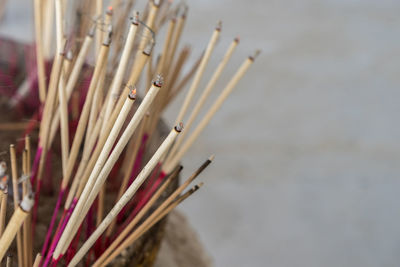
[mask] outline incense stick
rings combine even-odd
[[[141,210],[129,224],[124,229],[107,249],[96,262],[102,262],[121,242],[124,239],[143,217],[158,197],[159,196],[158,192],[162,187],[153,195],[153,197],[149,201]],[[203,170],[208,167],[208,166],[213,160],[215,156],[212,156],[204,162],[190,177],[171,194],[158,208],[158,209],[162,210],[166,208],[192,181],[200,175]]]
[[[182,120],[189,106],[198,86],[203,75],[205,69],[213,51],[220,34],[221,30],[221,22],[218,22],[217,25],[209,42],[204,55],[202,59],[198,68],[191,86],[189,89],[175,122],[180,121]]]
[[[174,201],[167,207],[164,209],[157,208],[134,232],[117,248],[113,252],[101,265],[96,263],[92,266],[106,266],[110,262],[125,249],[139,238],[142,234],[150,229],[154,225],[167,215],[170,212],[179,204],[189,197],[191,195],[197,191],[201,186],[202,188],[203,183],[200,183],[189,190],[183,195]]]
[[[13,215],[10,220],[1,238],[0,239],[0,261],[2,260],[11,243],[15,237],[26,217],[28,216],[29,212],[33,205],[33,199],[29,197],[25,197],[18,208],[14,211]]]
[[[43,53],[43,43],[42,28],[41,1],[43,0],[34,0],[34,18],[35,26],[36,56],[37,71],[38,77],[39,95],[40,101],[43,103],[46,97],[46,80],[45,67]]]
[[[124,194],[104,219],[100,225],[96,229],[70,262],[68,266],[75,266],[81,259],[85,255],[87,251],[94,243],[97,239],[106,229],[122,209],[134,195],[140,186],[145,180],[149,175],[160,159],[169,148],[172,143],[175,139],[178,134],[182,131],[182,125],[175,127],[166,138],[160,146],[153,156],[142,170],[133,183],[129,186],[127,190]]]
[[[196,128],[187,140],[178,151],[170,160],[165,163],[164,168],[165,173],[169,173],[178,163],[182,158],[187,151],[198,137],[208,123],[218,110],[240,80],[254,61],[259,52],[258,50],[253,57],[252,55],[246,59],[232,78],[212,106],[208,111]]]
[[[173,156],[180,145],[184,139],[190,128],[195,119],[199,113],[206,100],[210,94],[226,65],[230,59],[233,53],[239,42],[239,38],[235,38],[231,44],[228,48],[223,58],[214,73],[212,77],[209,81],[204,90],[198,101],[192,111],[187,121],[186,126],[186,130],[177,140],[173,146],[169,153],[170,156]]]
[[[5,188],[0,190],[1,203],[0,206],[0,237],[1,237],[4,231],[5,225],[6,216],[8,197],[8,191],[6,186]]]
[[[94,185],[95,179],[99,180],[98,175],[106,162],[107,156],[110,163],[113,155],[116,156],[120,154],[128,141],[153,100],[157,94],[162,84],[162,79],[159,77],[146,95],[121,137],[110,156],[108,155],[116,138],[116,135],[119,131],[120,127],[113,128],[108,139],[104,146],[100,155],[86,185],[79,199],[78,203],[64,232],[54,253],[54,258],[57,259],[59,255],[62,246],[64,246],[63,242],[65,242],[67,238],[72,239],[69,234],[81,214],[80,213],[92,189],[91,187]],[[122,123],[122,116],[120,122]],[[120,119],[120,115],[117,120]]]
[[[14,209],[14,213],[17,209],[18,211],[19,199],[18,180],[17,163],[15,146],[12,143],[10,146],[10,159],[11,163],[12,183],[13,191]],[[17,232],[17,245],[18,263],[19,265],[23,265],[22,243],[21,234]]]

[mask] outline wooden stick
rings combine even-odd
[[[6,267],[12,267],[12,256],[11,255],[7,255],[6,263]]]
[[[142,143],[142,138],[148,116],[146,116],[142,121],[139,129],[137,132],[137,138],[130,140],[130,143],[126,150],[129,151],[125,157],[122,169],[124,171],[123,176],[116,200],[120,199],[123,194],[126,190],[130,178],[132,173],[132,169],[134,165],[137,158],[138,152]],[[115,219],[111,224],[106,233],[106,236],[110,236],[116,223]]]
[[[157,164],[160,159],[169,148],[179,133],[182,129],[182,125],[175,127],[170,133],[140,173],[121,198],[96,229],[89,238],[84,244],[71,261],[68,266],[72,267],[79,263],[82,258],[91,247],[98,238],[106,229],[118,214],[121,210],[130,200],[135,194],[138,189],[148,176]],[[110,158],[113,156],[111,154]]]
[[[15,146],[12,143],[10,146],[10,159],[11,163],[12,179],[13,194],[14,206],[14,211],[18,210],[19,202],[19,197],[18,180],[17,163]],[[18,232],[17,235],[17,244],[18,264],[23,267],[24,262],[23,258],[22,241],[20,232]]]
[[[132,19],[128,34],[118,67],[112,82],[110,89],[111,93],[107,103],[106,118],[110,116],[112,109],[115,105],[116,100],[113,96],[117,94],[122,84],[123,78],[125,74],[128,63],[131,53],[132,49],[135,39],[139,21],[139,15],[137,11]],[[128,84],[133,84],[132,82]]]
[[[111,132],[105,144],[93,170],[75,208],[69,222],[66,227],[64,232],[56,249],[53,258],[57,259],[60,254],[63,247],[69,245],[69,242],[64,245],[67,239],[71,239],[78,229],[83,218],[81,213],[91,192],[96,180],[98,181],[102,178],[98,175],[103,175],[111,170],[112,166],[111,162],[117,160],[123,149],[131,137],[134,131],[145,114],[148,108],[159,91],[162,84],[162,79],[160,76],[154,83],[138,108],[118,142],[114,148],[112,153],[109,157],[109,153],[120,129],[119,124],[122,124],[122,116],[117,118],[116,126]],[[104,172],[102,169],[104,164]],[[79,224],[75,222],[80,221]]]
[[[0,237],[1,237],[4,231],[5,225],[6,216],[8,197],[8,192],[7,188],[0,190],[1,203],[0,206]]]
[[[39,267],[40,262],[42,257],[40,253],[37,253],[35,259],[33,266],[34,267]]]
[[[192,111],[187,122],[185,127],[185,131],[177,140],[170,151],[168,156],[173,156],[176,152],[180,145],[184,139],[192,124],[199,113],[206,100],[211,92],[225,67],[232,55],[239,42],[239,38],[235,38],[229,47],[223,58],[205,88],[201,96]]]
[[[124,98],[120,98],[116,106],[110,119],[104,121],[108,123],[103,127],[101,131],[103,134],[99,141],[97,143],[95,151],[92,153],[91,158],[86,168],[82,177],[80,185],[76,195],[77,199],[81,194],[86,183],[86,182],[90,175],[94,167],[99,156],[113,126],[114,122],[119,114],[121,109],[124,104]],[[152,49],[152,45],[149,45],[144,51],[138,54],[136,60],[135,60],[137,68],[134,68],[129,78],[128,84],[132,85],[135,84],[150,54]],[[88,159],[83,158],[82,162],[87,164]]]
[[[205,69],[213,51],[220,34],[221,30],[221,22],[218,22],[218,23],[209,42],[204,55],[202,59],[198,68],[191,86],[189,89],[178,115],[175,121],[175,123],[182,121],[183,118],[190,104],[196,90],[197,89],[204,72]]]
[[[40,143],[43,149],[40,160],[39,164],[38,177],[38,181],[41,181],[42,177],[45,160],[47,155],[47,151],[50,147],[50,143],[48,142],[48,138],[50,130],[51,121],[53,116],[54,105],[57,91],[57,87],[59,83],[59,79],[63,63],[64,54],[63,52],[57,53],[53,64],[52,71],[50,78],[49,90],[47,96],[44,107],[40,129]]]
[[[135,217],[124,229],[102,255],[98,259],[96,262],[102,262],[108,255],[114,251],[117,246],[121,243],[135,226],[141,221],[143,217],[147,212],[150,207],[154,204],[158,197],[157,192],[161,190],[161,186],[160,188],[149,201]],[[170,195],[158,208],[164,210],[190,183],[214,160],[214,156],[212,156],[204,162],[191,176]],[[175,171],[170,175],[172,176],[177,171]]]
[[[184,10],[184,11],[180,17],[178,18],[176,26],[176,30],[175,30],[172,38],[172,42],[170,46],[170,50],[168,53],[167,59],[166,62],[167,65],[171,65],[175,55],[176,50],[178,46],[180,39],[186,20],[187,11],[187,7],[185,5]]]
[[[40,103],[44,103],[46,96],[46,76],[44,60],[43,53],[43,49],[42,22],[41,5],[43,0],[34,0],[34,18],[35,26],[36,56],[37,71],[38,76],[39,94]]]
[[[44,15],[42,12],[42,17],[44,22],[42,26],[43,26],[44,30],[43,32],[44,44],[44,51],[43,49],[45,59],[49,59],[52,57],[52,53],[51,44],[53,40],[53,36],[54,14],[54,6],[55,2],[52,0],[46,0],[44,7],[43,5],[44,11]]]
[[[96,82],[100,74],[106,60],[108,53],[111,40],[110,34],[103,44],[101,48],[99,56],[94,72],[88,91],[87,95],[81,114],[78,125],[72,145],[68,162],[66,174],[63,178],[62,183],[62,187],[65,188],[68,183],[73,170],[80,146],[82,142],[85,129],[86,129],[91,103],[97,83]]]
[[[4,256],[16,235],[25,219],[26,219],[29,213],[29,212],[33,205],[33,199],[29,198],[30,197],[25,197],[21,204],[14,212],[1,238],[0,239],[0,261],[2,260]]]
[[[98,262],[102,262],[117,246],[126,236],[125,232],[129,233],[132,228],[139,222],[148,211],[159,198],[161,195],[165,190],[172,180],[176,178],[182,169],[184,167],[179,167],[181,168],[176,168],[176,169],[165,181],[158,189],[151,198],[135,217],[124,230],[112,243],[103,253],[96,261],[96,263]]]
[[[200,183],[189,190],[183,195],[171,203],[167,208],[163,209],[158,208],[126,239],[124,241],[120,246],[113,251],[113,252],[104,262],[100,263],[95,262],[94,266],[106,266],[110,262],[124,250],[134,242],[155,224],[163,218],[170,212],[178,205],[199,189],[204,183]],[[79,251],[77,254],[78,255]]]
[[[62,163],[63,177],[67,176],[67,168],[69,153],[69,134],[68,111],[68,102],[65,90],[64,72],[63,74],[62,72],[60,79],[58,96],[59,98],[59,105],[60,123],[61,141]]]
[[[198,137],[208,123],[215,114],[240,80],[254,61],[259,52],[257,51],[254,56],[248,57],[243,63],[230,81],[224,89],[220,95],[206,114],[193,132],[187,140],[182,146],[180,150],[170,160],[166,162],[163,169],[165,173],[170,173],[182,158],[187,151]]]
[[[62,0],[55,0],[55,4],[56,24],[56,45],[57,51],[62,51],[63,49],[63,37],[64,39],[63,24],[64,20],[63,16],[64,14],[63,13]]]
[[[82,68],[91,45],[93,38],[95,27],[92,27],[87,36],[86,36],[78,55],[70,74],[65,88],[66,95],[68,100],[70,99],[71,95],[81,73]],[[51,124],[51,129],[50,140],[49,144],[51,145],[58,130],[59,126],[60,118],[60,114],[58,109],[57,109]]]

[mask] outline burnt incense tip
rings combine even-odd
[[[131,23],[137,25],[139,24],[139,12],[137,11],[135,11],[133,16],[131,18]]]
[[[146,46],[143,51],[144,54],[149,56],[150,55],[152,51],[154,46],[154,42],[149,42]]]
[[[256,50],[253,55],[249,56],[249,59],[253,61],[256,59],[261,52],[261,50]]]
[[[209,161],[213,161],[215,157],[214,153],[213,155],[211,155],[208,159]]]
[[[181,121],[179,124],[175,126],[175,130],[179,133],[183,130],[183,124]]]
[[[88,33],[88,36],[92,38],[94,36],[96,28],[96,24],[94,23],[90,29]]]
[[[216,22],[218,23],[217,24],[215,30],[217,31],[221,31],[222,27],[222,21],[220,20]]]
[[[113,29],[111,23],[109,26],[108,24],[107,31],[107,35],[103,43],[103,45],[108,46],[111,44],[112,38]]]
[[[184,167],[182,166],[184,165],[179,165],[178,173],[179,172],[181,172]]]
[[[113,14],[113,7],[112,6],[108,6],[106,12],[106,14],[112,16]]]
[[[131,85],[127,87],[130,89],[128,96],[131,100],[135,100],[136,98],[137,90],[136,92],[136,87]]]
[[[164,79],[162,75],[160,74],[158,74],[155,79],[153,83],[155,86],[160,87],[163,85],[164,81]]]
[[[234,38],[234,41],[237,43],[241,42],[240,41],[240,37],[238,36]]]

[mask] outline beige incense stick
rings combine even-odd
[[[148,116],[146,116],[142,121],[139,129],[136,134],[136,138],[131,139],[127,148],[126,151],[130,151],[126,155],[121,169],[123,170],[123,176],[116,200],[120,199],[127,187],[130,178],[132,173],[132,169],[136,160],[137,155],[141,145],[146,123]],[[114,226],[115,226],[116,220],[114,220],[108,229],[106,234],[109,236],[113,230]]]
[[[87,36],[86,36],[78,55],[70,74],[65,89],[67,100],[69,100],[72,94],[74,88],[76,84],[81,73],[82,68],[91,45],[93,38],[94,31],[95,27],[92,28]],[[50,140],[49,144],[51,145],[57,132],[59,127],[60,115],[59,110],[57,109],[53,120],[51,124],[51,129]]]
[[[96,229],[89,238],[84,244],[71,261],[68,266],[72,267],[78,263],[91,247],[98,238],[106,229],[118,214],[121,210],[130,200],[134,195],[138,189],[152,171],[159,161],[160,159],[169,148],[179,133],[182,129],[182,124],[174,128],[166,138],[143,169],[142,170],[121,198],[115,205],[102,222]],[[111,154],[110,158],[113,156]]]
[[[129,178],[131,177],[132,169],[136,160],[137,153],[142,142],[141,141],[143,136],[143,132],[145,128],[146,122],[146,117],[142,122],[142,124],[140,128],[140,130],[137,134],[137,138],[131,140],[133,147],[134,145],[133,149],[127,148],[127,151],[133,151],[132,154],[129,154],[125,156],[127,160],[127,162],[123,161],[125,162],[127,166],[122,166],[126,168],[125,169],[123,173],[124,174],[118,194],[116,200],[118,201],[126,190],[127,186],[128,186]],[[112,233],[116,224],[117,220],[113,220],[113,221],[108,228],[106,232],[106,236],[109,237]],[[174,173],[169,176],[172,177]],[[177,171],[176,176],[178,173]]]
[[[59,79],[63,63],[64,54],[63,53],[57,53],[53,64],[52,71],[50,78],[49,89],[46,99],[42,116],[42,121],[40,127],[40,142],[42,146],[42,152],[39,163],[39,167],[37,176],[40,181],[42,178],[43,170],[45,161],[47,154],[48,149],[50,148],[50,144],[48,138],[50,130],[51,121],[53,117],[53,112],[55,104],[55,100],[57,91],[57,87],[59,83]]]
[[[61,237],[53,257],[57,258],[63,247],[69,245],[69,242],[65,244],[63,243],[68,239],[72,239],[71,237],[74,235],[78,227],[77,221],[83,219],[82,213],[81,212],[86,205],[86,201],[91,193],[93,185],[95,184],[96,179],[100,180],[99,174],[104,175],[107,171],[102,171],[103,166],[111,169],[113,165],[109,166],[109,164],[117,154],[119,156],[128,141],[131,137],[137,126],[147,111],[148,108],[159,91],[162,84],[162,78],[158,77],[138,108],[118,142],[114,148],[111,156],[109,153],[117,137],[117,135],[121,127],[123,122],[122,118],[126,118],[122,116],[118,116],[115,129],[112,130],[104,146],[92,172],[75,208],[67,225]],[[72,234],[69,232],[74,231]]]
[[[40,262],[42,257],[40,253],[38,253],[35,258],[35,259],[34,263],[32,267],[39,267]]]
[[[158,11],[159,5],[158,1],[152,0],[154,1],[150,1],[150,7],[149,11],[145,24],[147,26],[146,28],[152,30],[150,31],[154,31],[154,24],[156,16]],[[149,38],[153,38],[151,35],[151,37],[146,34],[143,32],[142,38],[139,45],[139,50],[141,50],[146,46],[146,42],[147,44]]]
[[[121,87],[128,63],[131,53],[132,49],[135,39],[139,21],[139,15],[137,11],[132,19],[128,34],[119,64],[112,82],[110,89],[111,93],[110,94],[111,97],[108,99],[106,113],[106,117],[109,117],[109,114],[111,114],[111,111],[115,105],[116,100],[113,96],[117,95]]]
[[[107,140],[116,120],[120,113],[128,98],[133,96],[134,92],[127,86],[125,91],[123,95],[127,95],[127,98],[121,97],[120,98],[115,108],[111,117],[107,121],[106,128],[102,130],[98,140],[93,135],[89,141],[88,148],[84,150],[84,154],[77,172],[74,178],[74,185],[76,180],[79,184],[78,185],[77,191],[71,189],[68,195],[66,203],[64,208],[68,209],[74,197],[79,198],[93,169],[100,154]],[[96,123],[95,129],[100,128],[104,116],[105,110],[105,105],[103,105],[102,114]],[[93,147],[97,140],[96,149],[91,153],[90,153]],[[130,112],[127,109],[126,112]]]
[[[151,207],[153,202],[154,202],[153,198],[155,198],[157,193],[156,193],[135,217],[124,229],[107,249],[101,256],[98,260],[99,263],[104,260],[119,244],[130,232],[142,218],[146,214],[147,210]],[[190,177],[171,194],[159,207],[160,211],[164,209],[192,182],[213,160],[215,156],[212,156],[204,162]],[[176,170],[171,174],[172,177]]]
[[[82,192],[87,180],[91,174],[92,171],[106,141],[116,119],[121,109],[124,104],[124,98],[120,98],[115,108],[111,117],[106,120],[102,117],[98,118],[105,121],[106,123],[105,127],[103,124],[101,131],[102,135],[97,143],[95,151],[91,154],[91,158],[85,169],[83,174],[78,170],[79,174],[83,177],[77,176],[73,179],[81,179],[80,184],[78,190],[76,194],[78,198]],[[137,68],[133,68],[132,72],[129,78],[128,84],[135,84],[152,50],[153,44],[149,44],[144,51],[138,54],[135,61]],[[72,200],[73,195],[69,194],[67,199],[66,206],[68,208]],[[83,158],[82,163],[88,163],[88,158]],[[98,120],[98,122],[102,122]]]
[[[36,55],[36,59],[38,78],[39,94],[40,102],[44,103],[46,96],[46,79],[45,66],[43,54],[43,49],[42,22],[41,5],[43,0],[34,0],[34,13],[35,27]]]
[[[166,63],[167,65],[171,65],[175,55],[176,50],[178,46],[179,42],[186,20],[187,6],[184,6],[184,10],[181,16],[177,19],[176,28],[172,37],[172,41],[170,47],[167,57]]]
[[[211,55],[213,51],[221,31],[221,22],[218,22],[218,23],[215,29],[207,47],[204,55],[198,68],[191,86],[188,91],[183,104],[177,117],[175,122],[181,121],[183,118],[190,104],[196,90],[199,84]]]
[[[171,42],[173,33],[176,25],[176,18],[172,18],[170,21],[167,31],[161,56],[160,62],[158,63],[158,67],[156,71],[158,73],[164,73],[164,71],[167,59],[168,53],[168,52],[170,49]]]
[[[124,230],[112,243],[103,253],[96,261],[96,263],[99,262],[99,263],[103,261],[118,245],[125,237],[126,236],[125,232],[129,233],[136,225],[143,217],[158,199],[165,190],[172,180],[176,178],[176,177],[182,169],[182,167],[178,168],[176,168],[176,169],[165,181],[157,190],[150,199],[129,224]],[[110,228],[110,226],[107,230],[107,232]],[[114,222],[116,221],[115,219]]]
[[[195,118],[196,118],[205,102],[215,85],[226,65],[230,59],[233,53],[239,42],[239,38],[235,38],[229,47],[223,58],[215,71],[212,77],[209,81],[201,96],[193,109],[185,126],[185,131],[177,140],[169,153],[169,156],[173,156],[176,152],[189,130],[193,123]]]
[[[20,228],[22,224],[27,217],[33,205],[33,201],[34,200],[29,197],[24,197],[23,201],[21,201],[21,203],[17,209],[14,212],[1,238],[0,239],[0,263],[3,258]]]
[[[63,17],[63,13],[62,0],[55,0],[55,4],[56,24],[56,45],[57,51],[62,51],[63,49],[63,40],[64,36],[63,27],[63,21],[64,21]]]
[[[196,185],[170,204],[169,206],[164,209],[157,208],[134,232],[128,236],[120,246],[114,250],[112,254],[101,263],[95,262],[94,266],[105,266],[109,263],[125,249],[138,239],[141,235],[151,228],[151,227],[162,219],[178,205],[194,193],[200,188],[202,187],[203,183],[199,183],[201,184]],[[80,252],[78,251],[77,255]]]
[[[63,175],[64,178],[67,174],[66,173],[67,169],[67,165],[69,154],[69,134],[68,111],[68,106],[66,94],[65,89],[65,85],[64,76],[62,72],[60,79],[60,82],[58,90],[60,91],[58,92],[59,102],[60,126],[61,138],[62,165]]]
[[[0,190],[1,203],[0,206],[0,237],[1,237],[4,231],[5,225],[6,216],[8,197],[8,192],[7,188]]]
[[[10,255],[8,255],[6,261],[6,267],[12,267],[12,256]]]
[[[44,30],[43,32],[44,46],[44,51],[43,49],[45,59],[49,60],[52,56],[52,48],[53,36],[54,14],[54,4],[55,4],[54,0],[47,0],[43,2],[45,2],[44,9],[44,13],[42,14],[43,22],[42,26]]]
[[[72,145],[68,162],[67,167],[66,176],[63,177],[62,186],[64,189],[68,183],[74,167],[82,141],[83,137],[86,127],[92,100],[97,83],[96,82],[100,74],[105,62],[108,55],[109,47],[111,40],[111,34],[109,34],[106,39],[101,48],[97,62],[92,79],[90,84],[85,102],[79,120],[78,125]]]
[[[14,207],[14,211],[18,210],[19,202],[20,202],[19,198],[18,179],[17,165],[16,152],[15,146],[12,144],[10,146],[10,159],[11,163],[12,183],[13,193]],[[23,266],[24,261],[23,256],[22,241],[22,237],[19,231],[17,234],[17,244],[18,264],[22,266]]]
[[[171,172],[194,142],[217,111],[221,106],[226,99],[254,61],[259,52],[258,50],[254,56],[248,57],[243,63],[230,81],[217,99],[193,132],[187,140],[182,146],[180,150],[170,160],[166,162],[163,169],[167,173]]]

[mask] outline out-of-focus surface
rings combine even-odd
[[[194,46],[194,58],[204,50],[217,19],[224,21],[222,35],[203,80],[202,88],[233,38],[239,34],[242,41],[215,91],[215,97],[242,61],[257,48],[262,48],[263,52],[184,160],[184,177],[188,176],[198,165],[212,153],[216,154],[215,162],[201,177],[206,183],[197,196],[187,201],[181,208],[188,215],[216,266],[316,266],[397,266],[400,261],[400,213],[398,197],[400,192],[400,151],[399,143],[400,129],[397,116],[400,112],[399,68],[400,56],[400,1],[353,0],[239,1],[207,1],[188,1],[190,9],[183,39]],[[33,30],[31,10],[24,0],[13,1],[0,28],[1,33],[29,40]],[[167,112],[167,121],[173,123],[182,95]]]

